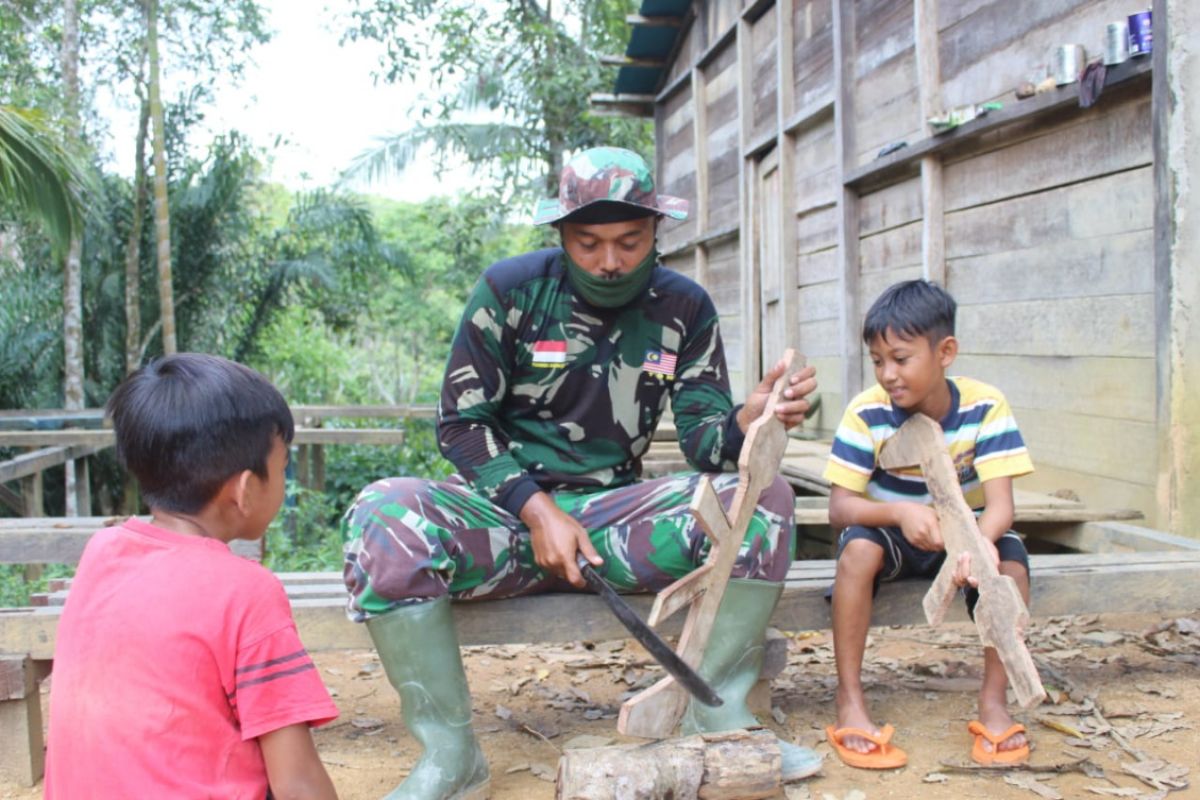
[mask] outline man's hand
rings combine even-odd
[[[945,545],[941,533],[936,513],[932,507],[917,503],[903,502],[896,504],[899,525],[906,540],[915,547],[921,550],[933,552],[945,550]]]
[[[816,389],[815,367],[807,366],[792,376],[780,402],[775,406],[775,416],[783,422],[785,429],[790,429],[802,423],[811,406],[806,397]],[[783,374],[787,367],[786,361],[780,360],[763,378],[761,382],[747,398],[743,407],[739,410],[737,420],[740,429],[745,433],[750,423],[762,415],[776,380]]]
[[[520,517],[531,532],[531,540],[536,564],[548,572],[565,579],[578,588],[585,588],[586,584],[576,564],[576,553],[582,553],[593,566],[603,565],[603,560],[594,548],[586,531],[576,520],[557,507],[546,492],[538,492],[530,497],[521,510]]]

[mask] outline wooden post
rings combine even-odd
[[[77,461],[76,482],[75,488],[76,496],[76,516],[91,516],[92,512],[90,485],[90,474],[89,463],[86,458],[82,458]]]
[[[785,343],[802,347],[799,337],[799,279],[797,257],[797,237],[795,181],[795,138],[784,130],[795,109],[794,30],[793,26],[794,0],[778,0],[776,8],[777,34],[776,70],[777,78],[777,143],[779,163],[780,223],[775,234],[778,238],[778,252],[782,262],[781,310],[784,320]]]
[[[29,656],[0,656],[0,778],[27,786],[34,786],[44,774],[44,751],[42,729],[41,703],[35,665]]]
[[[45,517],[44,504],[44,481],[43,472],[40,470],[21,479],[21,484],[25,507],[25,515],[32,517]],[[37,448],[28,448],[32,451]]]
[[[1158,524],[1181,536],[1200,537],[1200,496],[1194,489],[1200,477],[1200,403],[1195,402],[1200,386],[1200,319],[1195,306],[1200,293],[1200,234],[1193,220],[1200,218],[1200,194],[1195,187],[1200,177],[1200,158],[1195,145],[1195,131],[1200,130],[1200,56],[1191,44],[1200,33],[1200,7],[1188,0],[1155,0],[1152,11],[1154,30],[1152,104],[1155,200],[1155,280],[1158,473]]]
[[[693,210],[696,245],[694,252],[695,281],[708,290],[708,247],[701,241],[708,231],[708,196],[709,186],[707,92],[707,79],[701,66],[693,65],[691,72],[693,115],[693,145],[695,164],[696,203]]]
[[[927,120],[941,112],[940,72],[938,46],[938,21],[937,0],[914,0],[914,40],[919,94],[920,130],[928,135],[930,129]],[[944,206],[941,158],[934,154],[921,159],[921,181],[923,216],[922,239],[923,277],[944,287],[946,282],[944,235]]]
[[[837,217],[840,296],[839,313],[839,327],[842,361],[842,381],[843,397],[847,402],[862,389],[861,345],[858,303],[859,281],[859,200],[855,190],[844,186],[846,177],[854,166],[855,154],[854,115],[854,74],[855,22],[853,3],[833,2],[833,49],[835,148],[840,187],[838,195],[838,212]]]
[[[633,800],[749,800],[777,797],[782,790],[782,757],[776,736],[767,729],[691,736],[646,746],[638,745],[567,750],[560,759],[556,783],[556,800],[607,800],[611,798],[629,798]]]
[[[940,625],[957,591],[953,578],[959,554],[966,552],[971,556],[971,575],[978,580],[979,599],[975,609],[975,623],[983,644],[995,648],[1005,668],[1009,682],[1021,707],[1028,709],[1040,704],[1046,695],[1033,661],[1024,643],[1024,629],[1029,619],[1029,613],[1013,579],[999,573],[972,511],[964,499],[941,427],[926,415],[918,413],[910,417],[883,446],[879,460],[881,467],[890,470],[919,465],[933,502],[946,550],[945,560],[922,603],[929,625]]]
[[[748,396],[757,384],[756,376],[760,374],[759,292],[757,263],[757,249],[754,199],[756,194],[754,162],[744,155],[752,132],[753,114],[753,61],[751,23],[741,14],[736,24],[737,86],[739,132],[738,147],[738,163],[740,210],[739,248],[740,252],[740,297],[743,363],[742,397]]]
[[[659,592],[647,621],[654,627],[684,608],[689,608],[677,649],[681,658],[695,669],[700,663],[739,549],[761,494],[775,480],[788,440],[786,429],[773,413],[791,376],[803,368],[804,359],[789,348],[784,357],[790,364],[775,385],[762,414],[749,425],[739,457],[739,481],[729,511],[724,508],[709,478],[702,478],[691,503],[691,512],[712,543],[706,564]],[[665,738],[674,731],[686,709],[688,696],[669,675],[624,703],[618,719],[618,729],[622,734],[650,738]]]

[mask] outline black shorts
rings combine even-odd
[[[898,527],[875,528],[862,526],[851,526],[842,531],[839,537],[837,555],[839,559],[847,543],[855,539],[866,539],[880,546],[884,554],[883,566],[875,580],[874,591],[876,594],[880,583],[916,577],[932,578],[939,572],[947,553],[920,550],[909,543]],[[1027,552],[1022,540],[1016,533],[1010,530],[997,540],[996,545],[1000,560],[1019,563],[1029,572],[1030,566]],[[978,598],[978,591],[968,587],[965,591],[968,612],[973,619],[973,610]],[[827,600],[832,598],[832,585],[826,594]]]

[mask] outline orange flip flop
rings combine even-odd
[[[882,727],[878,736],[867,730],[850,727],[835,729],[832,725],[826,728],[827,737],[842,761],[849,766],[864,769],[892,769],[907,765],[907,756],[905,752],[889,744],[895,731],[893,726],[889,724]],[[861,753],[844,746],[843,739],[847,736],[857,736],[876,744],[876,749],[866,753]]]
[[[976,763],[983,765],[1020,763],[1028,759],[1030,752],[1028,742],[1021,747],[1009,750],[1000,750],[999,745],[1014,735],[1027,732],[1025,726],[1019,723],[1014,724],[1001,734],[992,734],[978,719],[968,723],[968,731],[974,735],[974,742],[972,747],[971,756]],[[992,744],[993,751],[989,752],[982,746],[985,738]]]

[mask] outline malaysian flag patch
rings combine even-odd
[[[667,353],[657,350],[647,350],[644,357],[643,370],[648,373],[662,376],[669,380],[674,380],[677,356],[671,353]]]
[[[545,341],[536,341],[532,346],[533,366],[538,367],[557,368],[565,366],[567,345],[566,341]]]

